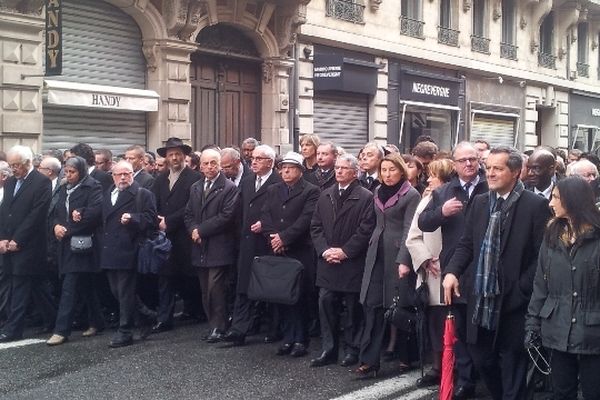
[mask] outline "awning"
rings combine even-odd
[[[78,83],[53,80],[45,80],[43,94],[45,102],[49,104],[71,107],[94,108],[115,110],[149,112],[157,111],[160,96],[155,92],[150,90],[131,89],[127,88]]]

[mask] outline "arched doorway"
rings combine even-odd
[[[246,137],[252,136],[260,140],[261,125],[261,59],[253,42],[239,30],[226,24],[219,24],[202,29],[196,39],[201,50],[193,55],[190,72],[190,79],[192,90],[191,118],[192,130],[192,137],[194,148],[199,149],[208,144],[216,144],[220,146],[239,146],[241,141]]]

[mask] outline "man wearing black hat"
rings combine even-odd
[[[157,150],[159,156],[165,158],[168,164],[168,169],[157,176],[152,189],[156,197],[157,210],[160,221],[159,228],[165,231],[173,246],[167,265],[159,271],[159,303],[157,323],[153,328],[154,334],[172,329],[176,287],[179,286],[179,290],[188,308],[183,310],[192,314],[191,304],[198,303],[198,285],[195,272],[191,265],[191,237],[187,234],[184,222],[185,207],[189,199],[190,189],[193,184],[201,179],[201,174],[185,166],[185,156],[191,153],[192,149],[179,138],[169,138],[163,147]]]

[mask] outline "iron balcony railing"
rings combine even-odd
[[[490,54],[490,39],[488,38],[472,35],[471,38],[471,45],[472,51],[473,51],[485,54]]]
[[[423,32],[424,21],[412,19],[405,16],[401,16],[401,34],[412,37],[424,39]]]
[[[589,64],[581,62],[577,62],[576,64],[577,68],[577,72],[578,76],[583,77],[589,77]]]
[[[541,52],[539,52],[538,57],[538,62],[539,66],[546,68],[552,69],[556,69],[556,61],[557,57],[555,55],[547,53]]]
[[[360,24],[364,23],[364,12],[365,6],[354,1],[350,0],[327,0],[326,15],[327,16],[346,21]]]
[[[501,58],[503,58],[513,60],[517,60],[517,58],[518,46],[512,45],[514,44],[505,43],[501,43],[500,46],[500,54]]]
[[[446,27],[438,26],[438,42],[446,45],[451,46],[458,47],[458,43],[460,31],[456,30]]]

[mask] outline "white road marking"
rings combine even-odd
[[[44,343],[45,341],[46,340],[38,339],[24,339],[26,340],[14,341],[15,342],[1,343],[0,346],[0,350],[22,347],[35,344]]]
[[[418,389],[414,386],[420,375],[420,371],[413,371],[413,372],[397,377],[378,382],[374,384],[336,398],[330,400],[369,400],[383,398],[387,397],[411,387],[415,389],[401,397],[404,400],[415,400],[432,393],[432,390],[422,389]]]

